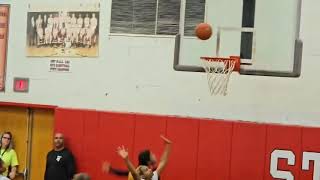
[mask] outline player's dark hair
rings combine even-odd
[[[139,165],[149,166],[148,165],[148,163],[151,161],[150,156],[150,150],[142,150],[144,151],[140,152],[138,157]]]

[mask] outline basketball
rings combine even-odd
[[[197,25],[195,29],[195,33],[198,38],[202,40],[206,40],[210,38],[212,34],[212,29],[210,25],[206,23],[201,23]]]

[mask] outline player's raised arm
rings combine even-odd
[[[128,157],[128,151],[123,147],[125,146],[120,146],[122,147],[118,147],[117,150],[118,155],[122,158],[127,166],[127,167],[131,173],[134,179],[135,180],[141,180],[140,176],[137,173],[135,169],[135,168],[131,162]]]
[[[119,169],[112,167],[110,162],[106,161],[105,161],[102,166],[102,170],[103,172],[108,173],[119,176],[128,176],[129,174],[129,172],[126,168],[125,170]]]
[[[156,170],[159,175],[160,175],[163,170],[167,164],[169,155],[170,155],[171,150],[171,146],[172,142],[168,139],[162,135],[160,137],[162,138],[165,144],[165,147],[163,152],[158,166]]]

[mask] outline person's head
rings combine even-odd
[[[151,180],[153,175],[153,170],[148,167],[149,166],[142,165],[140,167],[139,165],[137,169],[136,170],[138,175],[142,178],[146,180]]]
[[[88,174],[84,173],[77,173],[79,174],[75,174],[73,180],[90,180],[90,176]]]
[[[152,167],[156,165],[157,161],[155,156],[154,153],[153,153],[149,150],[145,150],[141,152],[140,152],[138,156],[139,165],[141,165],[148,166],[148,167],[152,166]]]
[[[64,147],[64,135],[61,133],[56,133],[54,136],[54,148],[57,149],[63,149]]]
[[[1,136],[1,140],[0,144],[1,148],[9,149],[13,148],[12,135],[12,133],[10,132],[4,132]]]

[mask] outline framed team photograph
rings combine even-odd
[[[34,57],[97,57],[99,54],[99,11],[100,7],[99,3],[81,4],[74,4],[67,3],[59,5],[49,4],[29,4],[29,10],[27,16],[27,43],[26,48],[27,56]]]

